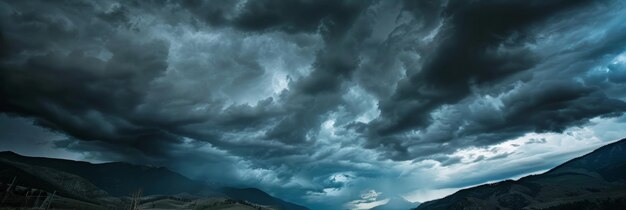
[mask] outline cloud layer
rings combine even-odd
[[[0,111],[16,117],[16,126],[28,120],[55,133],[48,139],[56,148],[83,154],[85,159],[165,165],[193,177],[217,184],[259,187],[290,200],[305,203],[314,208],[337,208],[346,203],[377,201],[393,194],[422,193],[417,189],[452,189],[545,169],[564,159],[539,148],[563,138],[577,139],[581,135],[593,139],[559,151],[569,158],[622,134],[602,135],[625,123],[622,116],[626,109],[626,5],[619,1],[403,1],[264,1],[128,1],[112,2],[0,1]],[[446,173],[469,171],[463,164],[478,167],[497,160],[510,163],[507,174],[502,168],[454,181],[444,179]],[[515,160],[543,153],[550,161],[537,168],[525,168]],[[563,135],[519,142],[534,135]],[[18,141],[19,135],[6,135],[0,141]],[[430,179],[440,180],[434,184],[422,186]],[[437,174],[423,174],[434,168]],[[5,116],[2,123],[12,124]],[[359,198],[374,193],[375,197]]]

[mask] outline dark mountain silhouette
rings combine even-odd
[[[265,192],[255,188],[235,188],[227,187],[220,189],[224,194],[234,199],[244,200],[259,204],[264,205],[275,207],[282,210],[307,210],[307,208],[293,203],[287,202],[277,198],[270,195]]]
[[[590,153],[566,162],[543,174],[527,176],[516,181],[508,180],[492,184],[488,184],[462,190],[444,198],[423,203],[416,210],[439,209],[626,209],[626,138],[604,146]]]
[[[179,174],[162,167],[154,167],[142,166],[118,162],[94,164],[88,162],[49,158],[22,156],[12,152],[0,152],[0,158],[30,165],[50,168],[79,176],[87,180],[95,185],[99,188],[115,196],[127,196],[140,189],[147,195],[165,195],[183,193],[198,193],[207,188],[203,183],[189,179]]]
[[[91,200],[85,198],[100,198],[109,197],[107,193],[99,189],[91,183],[84,179],[75,175],[48,168],[32,166],[0,159],[0,180],[4,181],[8,184],[12,183],[15,177],[15,185],[37,186],[38,189],[50,192],[57,191],[61,195],[72,198],[83,200]]]
[[[163,167],[151,167],[118,162],[95,164],[87,162],[51,158],[23,156],[12,152],[0,152],[0,182],[8,183],[14,177],[19,177],[18,185],[38,188],[49,192],[56,191],[62,196],[95,202],[95,199],[100,203],[112,200],[120,201],[116,198],[129,196],[141,189],[143,196],[154,195],[175,195],[179,197],[186,194],[190,194],[197,198],[198,196],[227,197],[234,199],[277,208],[283,210],[304,210],[308,208],[273,197],[259,189],[251,188],[242,189],[234,188],[224,188],[216,189],[202,182],[193,180]]]

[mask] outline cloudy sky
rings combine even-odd
[[[28,155],[66,158],[96,162],[117,161],[166,166],[185,175],[217,185],[257,187],[279,197],[316,209],[366,209],[398,196],[421,202],[446,195],[460,188],[543,171],[626,135],[626,3],[618,0],[430,1],[273,1],[269,0],[241,1],[0,1],[0,148]]]

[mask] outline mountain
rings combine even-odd
[[[234,199],[250,201],[251,202],[263,205],[272,206],[282,210],[307,210],[307,208],[293,203],[287,202],[277,198],[270,195],[265,192],[255,188],[237,188],[225,187],[227,188],[222,188],[221,192],[230,197]]]
[[[98,188],[88,181],[78,176],[49,168],[32,166],[21,163],[9,161],[4,159],[0,159],[0,180],[8,180],[13,181],[13,178],[19,177],[19,181],[16,178],[17,184],[32,186],[36,186],[40,189],[51,192],[56,191],[60,194],[70,197],[81,199],[86,197],[97,198],[109,197],[108,193]]]
[[[418,202],[413,203],[399,196],[395,196],[391,198],[390,198],[388,202],[385,204],[372,208],[371,210],[408,210],[416,206],[420,205],[420,203]]]
[[[492,184],[487,184],[462,190],[444,198],[423,203],[415,209],[420,210],[457,209],[585,209],[626,209],[626,138],[604,146],[586,155],[573,159],[542,174],[527,176],[516,181],[508,180]]]
[[[23,156],[12,152],[0,152],[0,183],[9,183],[14,177],[18,177],[18,185],[40,189],[49,192],[57,191],[61,196],[93,203],[106,203],[110,202],[120,205],[128,200],[128,196],[141,190],[142,195],[147,195],[141,198],[159,202],[163,199],[171,200],[167,202],[169,206],[172,199],[177,201],[179,206],[195,205],[199,203],[206,203],[206,197],[213,197],[207,205],[211,206],[220,205],[238,205],[242,208],[261,209],[304,210],[308,208],[273,197],[258,189],[250,188],[245,189],[231,188],[216,189],[201,182],[190,179],[166,168],[137,165],[119,162],[96,164],[86,162],[51,158]]]
[[[9,160],[33,166],[46,167],[72,174],[74,174],[87,180],[95,185],[99,188],[115,196],[127,196],[140,189],[147,195],[158,194],[165,195],[183,193],[199,193],[207,188],[203,183],[189,179],[177,173],[171,171],[163,167],[150,167],[118,162],[95,164],[87,162],[51,158],[33,157],[22,156],[12,152],[0,152],[0,159]]]

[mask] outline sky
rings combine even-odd
[[[431,1],[348,1],[323,0],[187,1],[18,1],[0,0],[0,150],[11,150],[26,155],[54,157],[95,162],[121,161],[167,167],[184,175],[217,186],[256,187],[285,200],[301,204],[313,209],[367,209],[399,196],[415,203],[439,198],[466,187],[542,172],[626,135],[626,2],[617,0]]]

